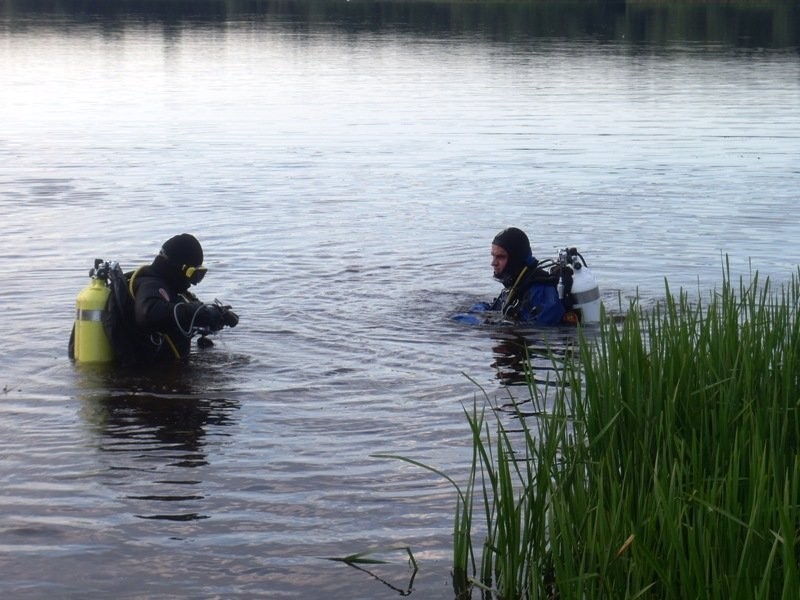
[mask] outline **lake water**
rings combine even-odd
[[[463,481],[470,456],[470,434],[462,411],[485,392],[494,403],[526,396],[520,382],[522,346],[531,346],[539,379],[549,376],[544,347],[570,344],[573,331],[472,328],[452,321],[450,315],[500,291],[491,277],[489,246],[494,233],[512,223],[528,231],[540,259],[577,245],[599,281],[606,307],[617,313],[637,294],[646,305],[664,297],[664,282],[705,294],[721,283],[725,254],[735,276],[753,270],[782,283],[796,272],[800,254],[800,62],[797,9],[672,8],[475,8],[423,4],[310,4],[293,13],[263,2],[258,14],[210,8],[204,13],[151,12],[76,2],[73,14],[0,11],[0,285],[4,330],[0,387],[0,595],[9,598],[318,598],[323,599],[451,598],[450,561],[455,494],[449,484],[424,470],[374,454],[398,454],[430,464]],[[192,231],[204,245],[209,273],[197,292],[233,304],[242,321],[181,367],[129,374],[78,367],[65,356],[75,300],[96,257],[120,261],[126,269],[148,262],[168,236]],[[368,550],[409,545],[421,568],[414,574],[398,550],[367,572],[325,559]]]

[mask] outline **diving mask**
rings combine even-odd
[[[201,265],[199,266],[182,265],[181,269],[185,276],[191,284],[196,285],[202,281],[207,271],[206,267]]]
[[[206,267],[202,265],[197,266],[191,265],[183,264],[179,267],[181,272],[191,284],[196,285],[202,281],[207,271]],[[160,256],[167,261],[177,267],[178,265],[170,259],[163,247],[159,252],[159,256]]]

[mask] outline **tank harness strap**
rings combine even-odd
[[[139,273],[139,272],[145,267],[141,266],[133,272],[129,281],[128,288],[129,293],[132,299],[135,299],[134,286],[134,282]]]
[[[144,267],[143,265],[135,270],[131,276],[128,288],[128,290],[132,298],[135,299],[134,286],[134,282],[137,276]],[[167,341],[167,343],[173,354],[177,359],[182,359],[181,355],[176,346],[169,336],[169,335],[163,333],[163,339]]]
[[[506,314],[511,307],[518,293],[518,288],[519,284],[528,270],[527,264],[520,272],[514,283],[510,289],[505,301],[501,309],[502,314]]]
[[[177,359],[181,359],[182,358],[179,351],[178,350],[174,343],[171,339],[170,336],[165,334],[163,337],[167,342],[172,352]]]

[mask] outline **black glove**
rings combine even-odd
[[[217,310],[220,316],[221,322],[220,328],[223,326],[234,327],[238,324],[239,318],[237,314],[231,310],[231,305],[224,305],[217,299],[215,299],[213,304],[208,305],[209,307]]]
[[[224,308],[216,304],[208,304],[200,314],[203,315],[202,319],[212,331],[219,331],[225,326],[226,322]]]
[[[222,318],[224,325],[230,327],[234,327],[239,323],[239,318],[237,314],[231,310],[229,306],[224,306],[222,312]]]
[[[194,327],[206,328],[213,332],[221,330],[224,326],[233,327],[237,325],[239,320],[238,316],[227,306],[223,305],[217,301],[210,304],[206,304],[199,301],[184,303],[180,305],[183,309],[184,316],[182,320],[193,321]]]
[[[191,323],[194,327],[205,328],[211,331],[217,331],[223,328],[224,325],[222,313],[219,306],[212,304],[205,304],[199,301],[178,305],[184,307],[185,317],[181,319]]]

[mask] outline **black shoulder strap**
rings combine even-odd
[[[530,282],[531,284],[548,285],[555,287],[558,285],[559,277],[559,273],[552,273],[540,268],[536,268],[529,276],[526,282]]]
[[[127,366],[136,362],[138,353],[136,349],[133,298],[128,294],[129,282],[132,272],[124,273],[117,264],[110,272],[108,281],[110,289],[110,293],[103,319],[103,324],[115,355],[116,363]]]

